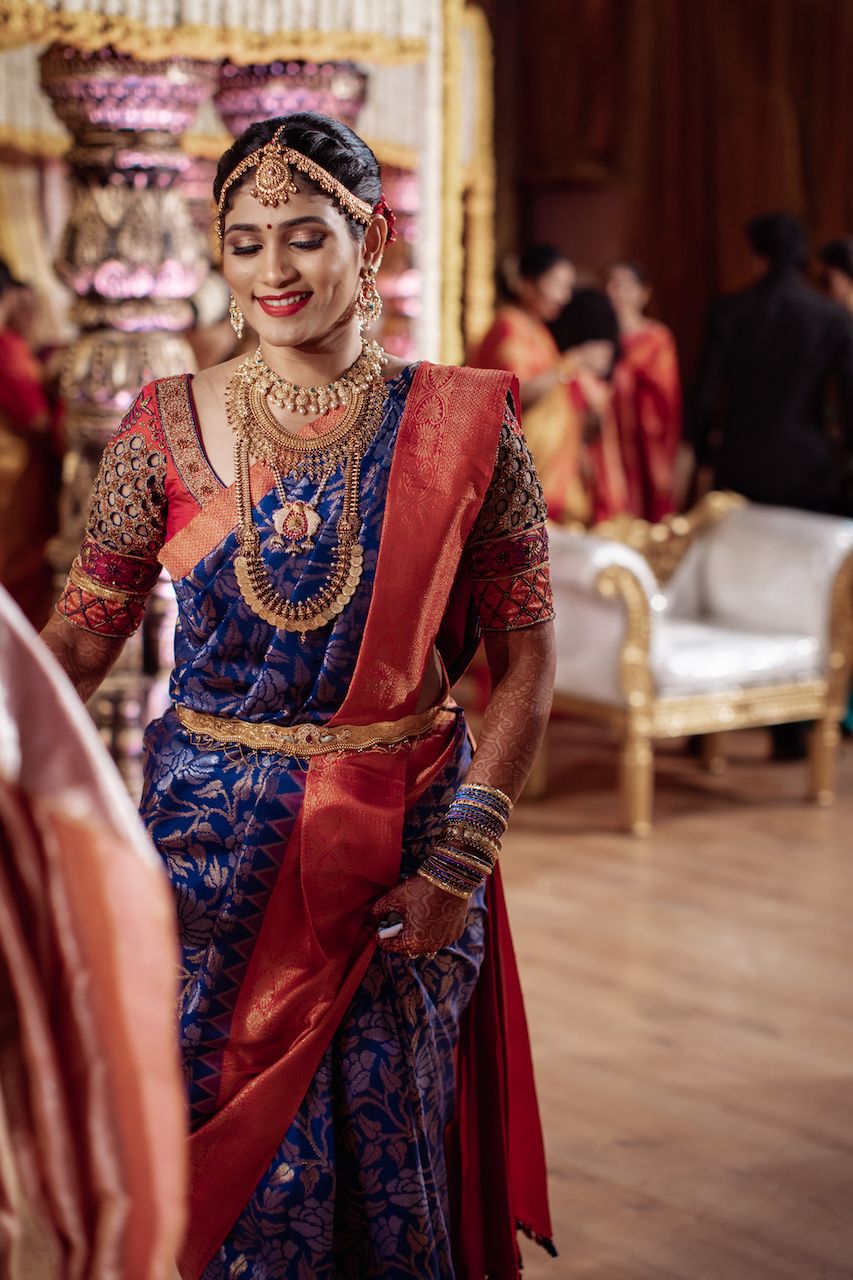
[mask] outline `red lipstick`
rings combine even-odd
[[[276,317],[286,317],[294,315],[306,306],[313,294],[309,291],[290,291],[284,294],[259,296],[254,299],[266,314]]]

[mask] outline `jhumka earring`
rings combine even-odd
[[[232,294],[229,307],[229,316],[230,322],[238,340],[242,339],[244,331],[244,317],[240,308],[234,296]]]
[[[360,327],[367,328],[377,321],[381,315],[382,309],[382,299],[376,284],[377,266],[365,266],[361,273],[361,281],[356,303],[356,311]]]

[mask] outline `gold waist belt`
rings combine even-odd
[[[212,739],[224,745],[238,745],[252,750],[269,751],[304,758],[339,752],[355,752],[394,747],[425,734],[432,728],[441,712],[453,708],[445,701],[422,712],[401,719],[360,726],[311,724],[307,723],[291,726],[251,722],[199,712],[180,704],[175,704],[175,710],[181,723],[190,733]]]

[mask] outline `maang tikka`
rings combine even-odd
[[[289,202],[290,196],[299,193],[294,178],[294,171],[300,171],[337,202],[348,215],[364,226],[368,226],[374,215],[373,205],[356,196],[317,162],[283,143],[280,138],[286,126],[282,125],[266,145],[252,152],[238,163],[223,183],[218,200],[217,214],[219,235],[223,236],[225,209],[230,190],[251,169],[255,169],[255,181],[250,193],[265,207],[275,207]]]

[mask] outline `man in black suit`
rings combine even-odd
[[[816,511],[840,511],[842,501],[842,476],[837,443],[831,438],[829,404],[833,393],[837,398],[838,415],[848,450],[853,446],[853,316],[811,288],[802,276],[808,260],[808,243],[802,224],[788,214],[775,213],[758,216],[747,225],[751,246],[766,265],[765,275],[751,288],[719,299],[711,308],[699,374],[688,406],[687,433],[699,468],[711,467],[714,487],[734,490],[755,501]]]
[[[751,247],[767,266],[764,274],[752,288],[721,298],[711,307],[699,373],[687,408],[686,435],[694,450],[696,466],[717,489],[732,489],[753,501],[820,512],[842,512],[845,500],[842,448],[853,449],[853,315],[812,289],[802,276],[808,261],[808,241],[800,221],[784,213],[771,213],[754,218],[746,228]],[[785,724],[773,729],[775,759],[800,759],[806,754],[806,724]]]

